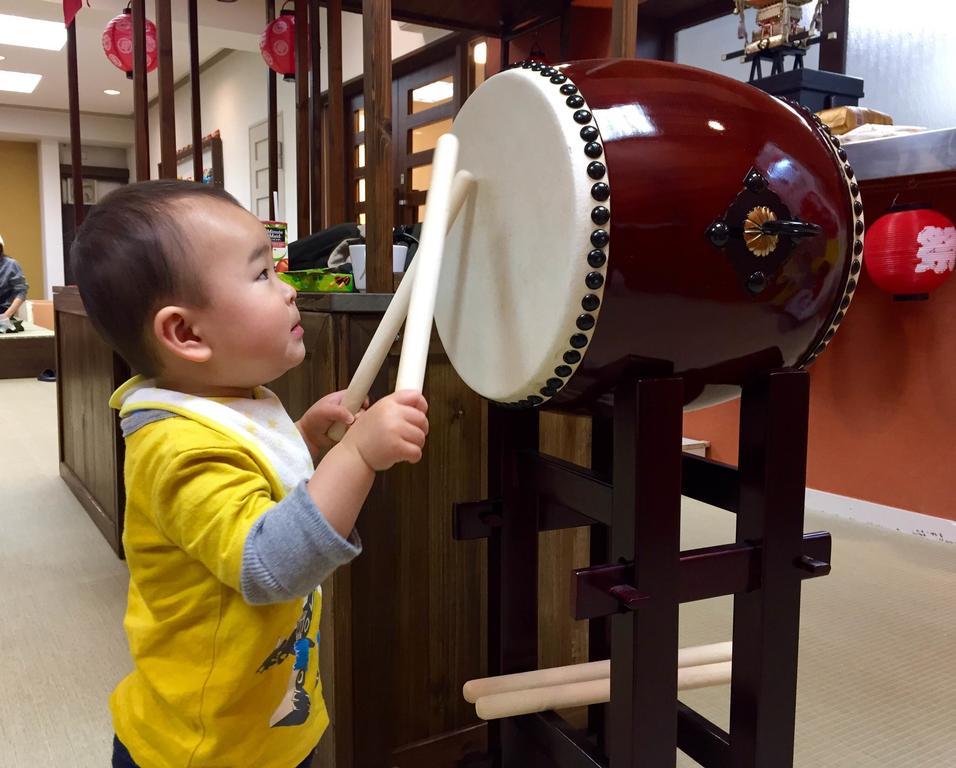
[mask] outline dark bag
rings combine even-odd
[[[353,223],[343,223],[291,242],[288,249],[289,265],[290,271],[294,271],[328,267],[329,256],[342,241],[349,239],[361,238],[361,233],[357,225]]]

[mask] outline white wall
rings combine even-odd
[[[956,3],[945,0],[864,0],[851,0],[849,8],[849,30],[846,73],[864,77],[866,96],[861,104],[890,113],[897,124],[922,126],[933,129],[956,127],[956,90],[953,85],[956,71]]]
[[[34,142],[38,144],[38,167],[41,202],[41,225],[45,296],[52,299],[52,285],[62,285],[64,280],[63,265],[62,219],[60,185],[60,143],[69,141],[69,114],[62,111],[28,109],[0,105],[0,140]],[[81,137],[84,145],[129,148],[133,143],[133,120],[127,117],[111,117],[81,114]]]
[[[60,177],[60,143],[55,139],[42,139],[39,143],[38,161],[39,165],[42,245],[44,276],[44,297],[52,300],[52,286],[64,284],[62,220]]]
[[[740,59],[722,60],[722,55],[744,48],[745,41],[738,39],[737,32],[739,18],[730,12],[728,15],[699,25],[682,30],[677,35],[675,60],[679,63],[704,69],[746,82],[749,78],[750,64],[741,63]],[[819,46],[812,46],[803,61],[807,68],[817,68],[819,61]],[[749,36],[756,28],[755,11],[749,10],[746,15]],[[813,5],[804,8],[804,20],[809,21]],[[765,75],[769,75],[770,63],[765,61],[763,68]],[[787,67],[791,66],[791,62],[788,58]],[[728,2],[728,7],[732,9],[732,3]]]
[[[0,138],[12,141],[36,141],[42,139],[49,138],[69,142],[69,119],[67,111],[28,109],[4,105],[0,105]],[[119,116],[114,117],[95,115],[81,114],[80,123],[81,137],[84,144],[111,146],[132,146],[134,139],[132,118]]]
[[[849,5],[849,31],[847,43],[847,74],[864,79],[865,96],[860,104],[891,114],[896,124],[915,125],[936,129],[956,126],[956,90],[952,87],[956,66],[956,3],[938,0],[852,0]],[[744,81],[748,79],[750,67],[737,61],[721,61],[722,54],[742,47],[736,36],[737,17],[732,14],[680,32],[677,39],[676,60]],[[805,61],[807,67],[818,68],[819,48],[814,45]],[[748,26],[754,29],[753,11],[748,13]]]
[[[202,132],[204,136],[218,129],[222,138],[225,189],[248,209],[251,203],[250,178],[249,128],[267,119],[267,69],[259,53],[235,51],[201,74]],[[283,114],[283,135],[279,137],[283,147],[283,168],[294,168],[295,127],[294,112],[294,83],[284,83],[279,77],[277,92],[278,111]],[[191,92],[188,82],[175,93],[176,147],[181,148],[191,143]],[[158,104],[149,109],[150,147],[150,170],[153,178],[158,178],[159,147]],[[294,237],[296,201],[295,173],[285,172],[285,218],[290,221],[290,238]]]

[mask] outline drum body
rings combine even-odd
[[[439,333],[455,369],[474,390],[499,403],[586,411],[611,393],[623,374],[682,376],[687,407],[702,407],[733,398],[747,379],[764,370],[808,365],[828,344],[849,305],[861,266],[863,222],[859,191],[839,143],[809,112],[782,102],[746,84],[697,69],[648,60],[596,60],[551,67],[526,62],[489,79],[465,102],[453,129],[462,143],[458,165],[477,176],[476,190],[448,235],[436,316]]]

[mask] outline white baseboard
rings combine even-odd
[[[956,544],[956,521],[941,518],[845,496],[807,488],[806,493],[806,507],[813,510],[892,530],[898,531],[949,544]]]

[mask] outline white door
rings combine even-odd
[[[268,121],[264,121],[251,127],[249,132],[250,150],[250,176],[252,211],[261,220],[269,220],[269,167],[268,144]],[[277,131],[279,139],[278,146],[278,201],[275,218],[280,221],[285,221],[283,153],[283,130],[282,113],[278,117]]]

